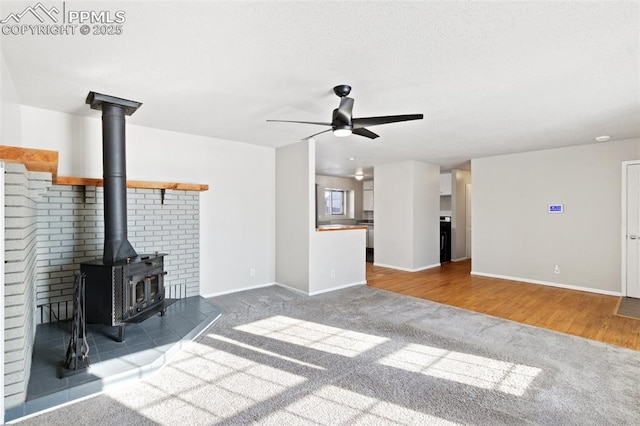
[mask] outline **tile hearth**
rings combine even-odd
[[[117,327],[87,325],[87,338],[90,366],[87,370],[60,379],[57,375],[58,366],[65,357],[70,338],[71,322],[57,322],[37,325],[30,379],[25,403],[5,411],[5,421],[10,421],[101,392],[111,387],[130,380],[137,380],[156,371],[183,347],[193,340],[216,321],[220,316],[220,309],[199,295],[179,300],[168,308],[165,316],[156,315],[138,324],[127,324],[124,343],[115,341],[118,331]]]

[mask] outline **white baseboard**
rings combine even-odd
[[[558,283],[539,280],[534,280],[525,278],[508,276],[496,274],[493,274],[471,271],[471,275],[493,278],[504,279],[506,280],[523,282],[532,284],[536,284],[560,288],[580,291],[593,293],[614,296],[622,296],[622,292],[616,292],[605,290],[570,285]]]
[[[271,283],[260,284],[258,285],[245,287],[236,289],[213,293],[205,294],[201,294],[202,297],[207,298],[219,296],[229,294],[235,293],[243,291],[250,290],[267,287],[275,285],[277,285],[277,283],[273,282]]]
[[[281,283],[275,282],[274,285],[278,286],[296,293],[301,294],[299,295],[309,296],[309,293],[299,289]]]
[[[466,260],[468,260],[471,258],[469,257],[463,257],[461,258],[453,259],[450,261],[454,262],[458,262]]]
[[[364,281],[356,282],[338,286],[314,292],[306,292],[302,290],[280,283],[276,282],[268,283],[252,286],[245,287],[226,291],[207,294],[200,295],[206,299],[207,298],[225,295],[250,290],[268,287],[271,286],[278,286],[286,289],[293,292],[306,296],[312,296],[355,286],[367,284],[366,280]]]
[[[378,263],[374,262],[374,266],[378,266],[393,269],[399,270],[407,272],[417,272],[437,267],[441,266],[441,263],[434,264],[421,267],[414,269],[409,269],[407,268],[390,265]]]
[[[321,294],[347,288],[361,285],[365,285],[367,284],[366,280],[364,281],[356,282],[347,284],[318,291],[312,292],[309,293],[309,296],[313,296]]]

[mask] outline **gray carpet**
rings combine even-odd
[[[640,299],[636,298],[623,297],[620,301],[616,314],[616,315],[638,319],[640,319]]]
[[[432,424],[546,424],[551,425],[640,424],[640,385],[640,352],[633,351],[363,286],[311,297],[301,296],[275,286],[211,299],[223,310],[222,318],[152,378],[27,420],[19,424],[269,424],[273,425]]]

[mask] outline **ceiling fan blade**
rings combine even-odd
[[[391,123],[423,119],[423,114],[409,114],[405,115],[383,116],[375,117],[353,118],[353,128],[358,129],[371,126]]]
[[[279,122],[292,123],[311,124],[317,125],[332,126],[332,124],[331,123],[321,122],[301,121],[285,120],[265,120],[268,122]]]
[[[372,139],[378,138],[380,136],[376,134],[365,128],[357,128],[352,130],[352,133],[358,135],[366,137]]]
[[[301,140],[307,140],[311,139],[311,138],[324,133],[332,131],[332,129],[329,129],[322,131],[306,137]]]
[[[337,122],[344,124],[350,125],[351,124],[354,99],[345,96],[341,98],[340,104],[338,108],[334,110],[333,117],[333,124]]]

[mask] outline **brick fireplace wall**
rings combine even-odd
[[[38,274],[36,284],[36,303],[40,305],[71,300],[74,276],[79,271],[81,262],[97,259],[102,256],[104,239],[103,202],[103,187],[65,186],[53,185],[38,204],[37,213],[37,228]],[[127,194],[129,240],[138,254],[158,252],[169,253],[165,260],[165,286],[183,286],[187,297],[199,295],[199,192],[170,190],[165,191],[163,203],[161,189],[128,189]],[[48,322],[48,308],[43,309],[44,322]],[[60,311],[61,320],[67,317],[64,309]],[[40,311],[36,320],[40,323]],[[59,315],[54,307],[54,315]]]
[[[93,187],[51,185],[51,174],[28,172],[21,164],[6,164],[5,187],[5,315],[5,408],[11,408],[25,401],[36,325],[49,320],[48,304],[64,306],[64,302],[68,301],[68,311],[54,311],[63,320],[71,316],[74,275],[79,272],[81,262],[101,258],[104,240],[103,201],[103,187]],[[199,191],[144,189],[127,189],[128,217],[128,238],[138,254],[161,252],[165,253],[166,285],[179,291],[179,296],[187,297],[199,295],[199,222]]]
[[[26,396],[27,386],[30,374],[31,359],[35,334],[35,301],[37,273],[37,206],[39,198],[51,184],[51,173],[30,172],[21,164],[5,163],[5,227],[4,231],[5,245],[5,294],[4,307],[5,311],[4,362],[5,408],[9,408],[23,402]]]

